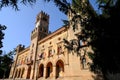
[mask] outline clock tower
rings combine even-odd
[[[49,22],[49,15],[42,11],[37,15],[35,25],[35,29],[32,31],[31,36],[30,52],[29,56],[31,60],[32,62],[33,60],[33,65],[31,65],[32,69],[31,74],[32,77],[29,79],[33,79],[34,77],[35,69],[36,57],[37,55],[38,41],[42,39],[48,35],[49,34],[48,31],[49,26],[48,28]]]
[[[38,30],[39,34],[38,32],[39,36],[38,35],[39,39],[39,40],[47,36],[48,34],[48,30],[49,26],[48,28],[49,22],[49,14],[48,16],[45,12],[41,11],[37,16],[36,18],[36,22],[35,25],[36,23],[35,27],[39,29]]]

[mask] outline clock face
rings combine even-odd
[[[36,24],[36,28],[37,27],[40,25],[38,21]]]

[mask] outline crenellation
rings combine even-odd
[[[19,52],[20,52],[25,49],[25,46],[21,44],[19,44],[16,49],[18,53]]]
[[[32,35],[36,33],[38,28],[36,27],[31,33]]]

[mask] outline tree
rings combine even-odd
[[[105,76],[108,76],[110,74],[115,74],[113,75],[120,73],[120,67],[119,56],[120,58],[119,54],[119,50],[118,46],[120,45],[120,36],[119,38],[120,33],[118,28],[120,27],[118,27],[120,24],[119,25],[120,11],[120,0],[103,0],[105,1],[99,0],[99,8],[102,9],[102,13],[99,17],[97,21],[98,24],[100,29],[97,31],[100,33],[97,33],[99,38],[96,41],[97,43],[95,47],[100,51],[95,54],[95,59],[93,60],[94,64],[93,66],[95,67],[99,67],[99,68],[102,72],[103,73],[105,78],[108,78]],[[116,80],[118,80],[117,78]]]
[[[13,61],[13,57],[15,53],[15,49],[12,51],[11,51],[8,53],[1,56],[0,57],[0,78],[8,78],[9,76],[10,71]]]
[[[16,0],[1,0],[0,3],[0,9],[4,8],[2,7],[7,7],[11,6],[13,9],[18,10],[19,10],[18,4],[22,3],[23,4],[25,5],[29,3],[30,4],[32,5],[33,4],[37,1],[35,0],[20,0],[22,1]]]
[[[93,49],[95,54],[94,54],[90,56],[95,56],[93,57],[92,57],[93,63],[91,66],[91,70],[95,72],[95,73],[102,72],[103,76],[106,79],[104,80],[109,80],[108,75],[111,74],[115,74],[113,75],[120,73],[120,58],[119,52],[120,38],[119,26],[120,26],[119,21],[120,23],[120,0],[96,0],[98,4],[100,11],[101,9],[101,14],[98,14],[91,5],[89,1],[90,0],[72,0],[72,5],[71,2],[67,2],[70,0],[43,0],[47,2],[53,1],[55,4],[59,9],[61,11],[66,14],[70,11],[74,14],[72,20],[68,21],[64,21],[68,26],[70,22],[73,22],[73,30],[77,29],[76,28],[76,22],[78,22],[81,24],[82,28],[82,34],[85,34],[83,35],[79,35],[78,38],[81,37],[82,37],[83,40],[87,40],[88,38],[92,39],[88,42],[88,45],[91,45]],[[11,6],[17,10],[18,10],[18,8],[17,4],[19,3],[18,0],[2,0],[0,4],[2,9],[2,7]],[[34,3],[37,1],[35,0],[22,0],[21,2],[25,4],[28,3]],[[81,48],[79,45],[77,50],[78,50]],[[88,17],[85,17],[86,16]]]
[[[1,25],[0,23],[0,48],[4,47],[3,46],[2,41],[4,39],[4,35],[3,30],[7,29],[6,28],[6,26],[5,25]],[[0,56],[2,54],[2,50],[0,50]]]
[[[120,15],[120,0],[96,0],[98,4],[99,8],[100,10],[101,8],[101,15],[100,13],[98,14],[92,7],[89,1],[90,0],[71,0],[73,1],[72,6],[69,6],[69,3],[67,3],[67,0],[54,0],[54,1],[61,11],[63,11],[66,15],[66,11],[67,13],[69,9],[74,15],[71,21],[68,21],[67,25],[68,24],[72,21],[73,23],[73,29],[74,31],[76,27],[75,25],[77,21],[76,20],[80,21],[80,23],[82,27],[82,34],[84,34],[84,36],[77,36],[79,37],[77,38],[82,37],[83,40],[87,40],[89,38],[91,39],[88,45],[91,45],[93,49],[95,54],[90,56],[94,56],[92,60],[93,60],[93,64],[91,66],[91,70],[95,72],[96,73],[102,72],[103,76],[105,80],[109,80],[108,75],[111,74],[115,75],[119,73],[120,73],[120,54],[119,56],[120,34],[119,29],[120,23],[119,25],[120,19],[119,21]],[[74,49],[71,47],[69,47],[70,50]],[[78,46],[78,50],[82,47]],[[70,42],[66,41],[64,41],[68,43]],[[51,0],[47,0],[49,1]],[[65,22],[67,22],[66,20]],[[119,78],[117,79],[119,80]],[[85,17],[86,16],[88,17]]]
[[[3,30],[5,30],[6,29],[6,26],[5,25],[2,25],[0,24],[0,48],[2,48],[3,47],[3,44],[2,44],[3,42],[2,41],[4,39],[4,33],[3,33]],[[4,59],[2,58],[2,50],[0,50],[0,71],[1,73],[0,74],[3,74],[3,72],[4,70],[2,69],[2,63],[4,62],[2,60]],[[1,75],[0,76],[1,76]]]

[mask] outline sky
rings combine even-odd
[[[55,3],[46,3],[42,0],[40,0],[33,5],[29,5],[29,4],[25,6],[25,5],[20,4],[19,7],[20,11],[16,11],[10,7],[1,8],[3,9],[1,10],[0,11],[0,24],[2,25],[6,25],[7,27],[8,28],[4,31],[5,35],[3,41],[2,39],[3,44],[3,48],[2,49],[4,53],[7,53],[15,48],[18,44],[22,44],[26,46],[24,47],[28,47],[30,44],[30,40],[31,32],[35,27],[35,23],[37,14],[42,11],[43,11],[48,14],[50,15],[49,24],[49,31],[52,31],[53,32],[59,28],[63,26],[63,24],[62,20],[68,19],[67,18],[67,17],[64,13],[60,12],[58,8],[53,4]],[[89,0],[91,1],[93,5],[95,5],[94,0]]]

